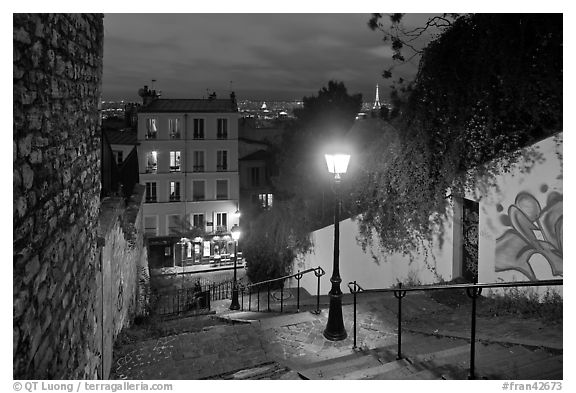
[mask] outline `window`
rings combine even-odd
[[[217,153],[217,171],[225,171],[228,169],[227,162],[227,151],[225,150],[218,150]]]
[[[157,137],[157,119],[155,118],[148,118],[146,121],[146,128],[147,126],[146,133],[146,139],[156,139]]]
[[[259,194],[258,197],[259,202],[262,208],[267,209],[271,207],[272,207],[273,199],[273,194],[269,193],[265,193],[263,194]]]
[[[170,138],[175,139],[179,139],[180,137],[180,119],[176,118],[172,119],[169,119],[169,130]]]
[[[168,235],[177,234],[178,234],[182,226],[181,223],[180,216],[176,215],[169,215],[167,216],[168,226]]]
[[[167,246],[165,247],[164,248],[164,256],[171,256],[171,246]]]
[[[173,172],[178,172],[181,170],[180,165],[180,151],[171,151],[170,154],[170,171]]]
[[[205,221],[204,214],[193,214],[193,226],[197,228],[204,229],[205,225]]]
[[[157,197],[156,182],[146,182],[146,202],[152,203],[153,202],[157,202]]]
[[[115,150],[114,149],[113,154],[116,164],[119,165],[123,162],[123,151]]]
[[[193,133],[193,138],[196,139],[204,139],[204,119],[196,118],[193,121],[194,128]]]
[[[226,231],[227,229],[227,213],[216,213],[216,223],[217,231]]]
[[[255,187],[258,186],[260,186],[260,168],[256,167],[252,167],[254,168],[251,168],[251,185]]]
[[[193,172],[204,172],[204,151],[194,151],[193,154]]]
[[[192,182],[193,194],[193,201],[200,201],[205,200],[205,181],[201,180],[195,180]]]
[[[157,154],[156,150],[151,152],[147,152],[146,155],[146,173],[156,173],[157,171]]]
[[[216,199],[219,200],[223,200],[228,199],[228,180],[216,180]]]
[[[169,200],[172,201],[180,201],[180,182],[172,181],[170,181],[170,193]]]
[[[145,233],[146,235],[155,236],[157,235],[157,217],[155,216],[145,216],[144,221],[144,227]]]
[[[221,118],[217,119],[217,138],[220,139],[227,139],[228,137],[228,119],[224,118]]]

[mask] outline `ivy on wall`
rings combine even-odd
[[[361,239],[365,245],[371,242],[375,231],[382,246],[389,251],[409,253],[416,247],[431,239],[446,216],[449,202],[448,194],[461,195],[481,183],[488,187],[495,175],[508,171],[521,156],[532,163],[540,158],[533,151],[521,149],[562,129],[562,14],[513,15],[509,14],[461,15],[436,39],[423,50],[418,74],[403,102],[401,115],[369,152],[368,163],[354,195],[360,217]]]

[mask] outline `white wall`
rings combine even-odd
[[[340,275],[342,279],[341,289],[344,293],[348,293],[348,283],[356,280],[363,288],[387,288],[399,282],[405,282],[411,277],[415,277],[422,283],[432,283],[439,280],[428,266],[435,267],[438,275],[445,279],[451,279],[452,245],[451,239],[445,239],[441,247],[437,240],[432,247],[433,251],[427,256],[423,253],[411,261],[410,257],[399,254],[389,254],[381,251],[377,244],[364,251],[356,240],[359,236],[357,221],[350,219],[340,222]],[[334,226],[332,225],[314,232],[311,237],[314,244],[313,252],[300,256],[293,266],[294,272],[320,266],[327,272],[321,279],[321,294],[327,294],[330,289],[331,284],[329,280],[333,270],[333,256]],[[315,294],[317,290],[317,277],[310,273],[303,276],[301,284],[310,294]],[[451,232],[451,226],[446,226],[447,233]]]

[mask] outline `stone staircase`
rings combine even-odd
[[[309,380],[430,380],[469,379],[470,343],[464,336],[454,336],[438,330],[430,319],[427,330],[410,330],[416,325],[411,321],[402,333],[402,359],[397,359],[397,337],[395,316],[382,306],[383,302],[378,298],[375,302],[364,302],[364,309],[359,313],[358,348],[353,350],[352,309],[350,305],[343,306],[345,327],[349,335],[344,341],[330,342],[321,335],[328,319],[325,307],[319,315],[308,311],[293,313],[243,311],[229,311],[229,300],[214,304],[216,314],[170,321],[170,325],[163,325],[166,335],[156,338],[142,336],[142,342],[135,341],[115,352],[116,366],[112,378],[143,379]],[[538,343],[542,337],[542,330],[534,329],[526,343],[521,344],[493,328],[489,330],[483,325],[484,331],[491,339],[483,339],[476,342],[475,379],[540,380],[562,380],[563,364],[561,333],[556,346],[548,345],[549,341]],[[419,299],[407,308],[407,315],[422,313],[424,307],[438,311],[438,321],[445,321],[447,311],[424,299]],[[449,329],[456,329],[457,325],[450,325]],[[506,326],[507,331],[514,326]]]
[[[291,364],[301,378],[309,380],[331,380],[335,379],[350,380],[438,380],[469,379],[470,344],[466,340],[420,335],[412,335],[403,344],[403,358],[398,360],[395,345],[359,351],[304,365]],[[476,379],[519,379],[562,380],[562,354],[541,348],[529,348],[518,345],[507,346],[493,343],[476,343],[476,366],[475,375]],[[307,359],[298,359],[299,364]]]

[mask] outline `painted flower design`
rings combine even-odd
[[[533,254],[540,254],[549,262],[553,276],[563,276],[563,246],[562,242],[563,230],[563,199],[562,194],[553,191],[548,195],[546,207],[542,209],[536,198],[530,194],[524,192],[518,194],[514,204],[509,207],[506,223],[510,228],[496,242],[496,271],[518,270],[532,280],[538,280],[529,262]]]

